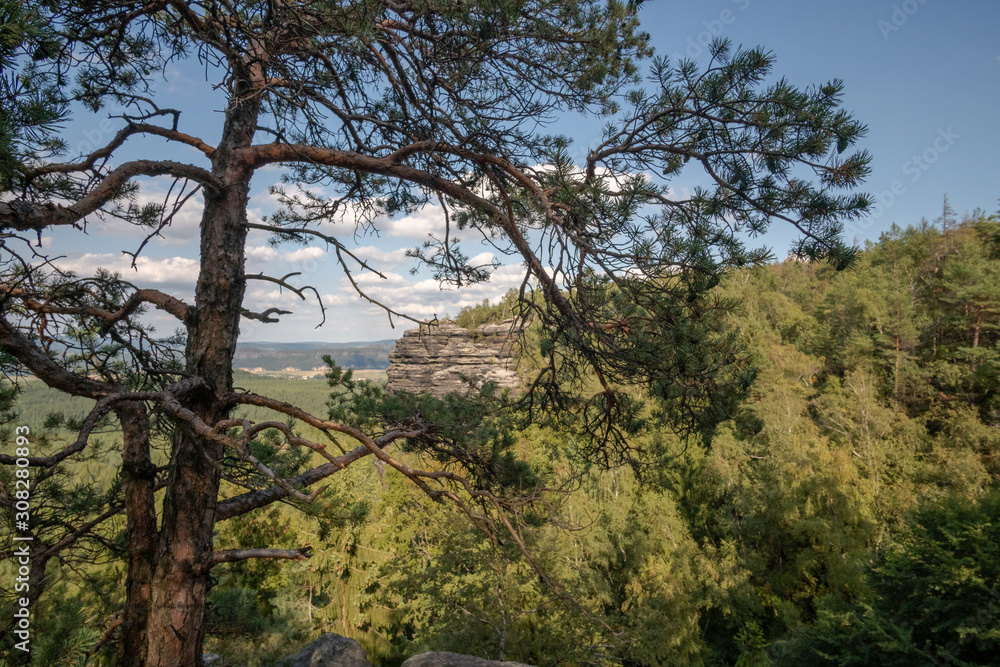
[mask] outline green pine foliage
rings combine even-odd
[[[484,324],[499,323],[507,319],[518,316],[520,309],[518,305],[519,295],[517,290],[510,290],[494,304],[486,298],[482,303],[463,307],[455,317],[455,323],[471,331]]]
[[[56,154],[64,148],[64,142],[55,137],[55,131],[67,115],[67,104],[59,90],[57,77],[44,69],[44,64],[56,57],[60,46],[55,34],[38,6],[18,0],[0,0],[0,191],[6,192],[21,184],[21,173],[25,162],[30,162]]]

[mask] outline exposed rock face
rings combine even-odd
[[[494,381],[502,388],[518,389],[519,384],[512,353],[519,327],[513,319],[499,324],[487,324],[470,331],[449,321],[436,326],[409,330],[397,341],[395,350],[389,355],[388,388],[390,392],[402,391],[415,393],[429,392],[439,397],[452,391],[465,392],[470,386],[462,380],[462,376],[481,381]]]
[[[275,667],[371,667],[364,650],[356,640],[348,638],[332,633],[324,633],[317,639],[310,643],[298,654],[281,660],[276,663]]]
[[[433,651],[412,657],[403,662],[402,667],[531,667],[518,663],[488,660],[471,656],[447,652],[441,652]]]
[[[274,667],[371,667],[364,650],[357,641],[332,633],[325,633],[310,643],[299,654],[279,660]],[[521,663],[489,660],[471,656],[447,652],[432,651],[411,657],[402,663],[402,667],[532,667]]]

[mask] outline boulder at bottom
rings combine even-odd
[[[325,633],[317,639],[307,645],[300,653],[283,659],[277,662],[275,667],[371,667],[364,650],[356,640],[348,638],[332,633]]]
[[[490,660],[456,653],[434,651],[417,655],[407,659],[401,667],[532,667],[521,663]]]

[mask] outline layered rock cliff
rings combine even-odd
[[[462,378],[474,378],[477,382],[493,381],[503,388],[518,389],[519,381],[512,355],[518,330],[514,319],[497,324],[485,324],[471,331],[450,322],[444,322],[435,326],[409,330],[397,341],[395,350],[389,355],[388,388],[390,392],[403,391],[417,393],[426,391],[438,396],[454,391],[464,392],[470,387]]]
[[[371,667],[365,651],[357,641],[334,633],[324,633],[317,639],[311,642],[299,653],[279,661],[275,667]],[[467,655],[447,652],[432,651],[410,657],[402,663],[402,667],[532,667],[521,663],[494,661]]]

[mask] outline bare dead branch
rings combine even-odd
[[[390,317],[390,322],[392,326],[392,316],[419,324],[430,324],[425,320],[421,320],[391,308],[371,296],[361,288],[355,279],[353,272],[344,257],[348,257],[358,264],[361,268],[385,279],[386,275],[369,265],[367,261],[359,257],[334,237],[309,228],[299,227],[294,228],[278,227],[253,223],[248,223],[246,227],[270,232],[280,236],[308,235],[319,238],[328,244],[334,246],[338,262],[356,293],[362,298],[385,311]]]
[[[114,151],[121,147],[129,137],[138,134],[149,134],[158,136],[194,147],[210,158],[216,149],[200,139],[177,131],[175,119],[175,127],[171,129],[144,123],[130,123],[125,127],[118,131],[109,143],[87,155],[83,161],[71,163],[56,163],[43,165],[29,172],[28,177],[32,178],[55,173],[73,173],[91,170],[99,160],[110,158]]]
[[[227,520],[286,498],[289,494],[285,487],[276,484],[268,488],[252,491],[220,501],[217,506],[215,517],[216,522]],[[296,487],[304,488],[322,480],[346,468],[351,464],[371,453],[367,447],[359,446],[327,463],[288,479],[288,483]]]
[[[245,308],[241,308],[241,315],[248,319],[257,320],[266,323],[276,323],[280,321],[273,315],[285,315],[290,314],[294,311],[285,310],[274,307],[271,307],[260,313],[255,312]]]
[[[6,454],[0,452],[0,464],[9,465],[14,465],[18,458],[26,459],[29,466],[47,468],[51,468],[67,458],[81,451],[86,447],[93,429],[99,424],[102,417],[109,411],[116,400],[116,396],[105,396],[98,401],[84,420],[75,440],[71,444],[55,454],[45,457],[17,457]]]
[[[131,267],[135,270],[137,260],[142,251],[150,240],[161,235],[162,230],[169,226],[172,221],[186,203],[200,190],[200,186],[198,186],[184,196],[183,189],[178,195],[171,208],[170,213],[165,216],[161,215],[161,219],[155,230],[145,237],[135,252],[122,251],[126,254],[132,257]],[[175,179],[164,200],[168,200],[175,184],[180,179]],[[164,201],[164,210],[166,209],[167,201]]]
[[[123,391],[122,387],[88,377],[75,374],[56,363],[46,352],[30,341],[19,331],[4,319],[0,317],[0,347],[20,361],[33,374],[49,386],[74,396],[83,396],[97,400],[103,397]]]
[[[247,274],[243,277],[248,280],[259,280],[274,283],[290,291],[298,296],[302,300],[306,300],[305,291],[312,291],[318,304],[321,309],[322,321],[317,325],[317,329],[325,323],[326,315],[326,309],[322,302],[319,292],[314,286],[308,285],[298,288],[287,282],[287,279],[301,274],[301,272],[291,272],[280,278],[263,274]]]
[[[115,631],[123,622],[121,618],[111,618],[106,630],[97,644],[86,653],[87,656],[93,656],[105,646],[112,638]]]
[[[94,306],[68,306],[56,305],[49,302],[40,302],[32,298],[33,291],[15,287],[10,287],[5,290],[8,295],[19,298],[24,307],[39,314],[57,314],[94,317],[103,321],[101,333],[105,334],[118,322],[133,314],[140,305],[147,303],[174,316],[183,323],[187,321],[192,308],[181,300],[155,289],[143,288],[133,292],[119,310],[114,312]],[[0,283],[0,288],[5,287]]]
[[[238,549],[217,551],[213,552],[210,567],[223,563],[252,559],[284,559],[300,561],[306,560],[312,556],[311,551],[313,547],[303,547],[296,550],[271,549],[267,548],[253,549]]]

